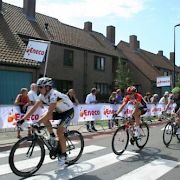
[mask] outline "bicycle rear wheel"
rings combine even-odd
[[[30,137],[25,137],[16,142],[12,148],[9,157],[9,163],[10,167],[14,174],[15,174],[22,177],[28,177],[35,173],[41,166],[44,160],[45,155],[45,151],[43,143],[37,138],[32,136]]]
[[[139,137],[136,138],[136,143],[137,147],[141,149],[147,144],[149,137],[149,128],[147,124],[148,123],[142,122],[140,125],[139,131],[140,129],[139,135],[140,133]]]
[[[81,133],[75,130],[71,130],[73,131],[69,131],[65,134],[66,140],[67,151],[66,152],[68,156],[67,164],[70,165],[74,164],[77,160],[78,161],[81,156],[83,152],[84,146],[84,139]]]
[[[112,148],[113,152],[117,155],[121,155],[126,149],[129,141],[129,134],[127,130],[126,130],[124,126],[122,126],[118,128],[115,132],[112,139]]]
[[[173,126],[171,122],[168,122],[164,128],[163,135],[163,141],[166,146],[167,147],[168,147],[172,139],[173,133]]]

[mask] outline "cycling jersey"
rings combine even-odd
[[[71,100],[70,100],[68,96],[56,90],[52,89],[51,89],[49,93],[46,95],[45,96],[41,94],[39,96],[39,100],[40,100],[44,103],[48,105],[53,104],[51,103],[56,103],[56,110],[59,114],[60,113],[70,110],[72,107],[73,109],[73,104]]]
[[[139,106],[139,108],[137,108],[141,111],[141,115],[145,114],[147,110],[147,106],[146,103],[143,98],[141,94],[137,93],[133,96],[135,96],[134,99],[131,99],[130,95],[125,96],[124,100],[122,101],[125,102],[127,104],[129,102],[135,103],[133,102],[136,101],[140,103]]]
[[[133,100],[137,100],[136,101],[141,103],[142,99],[142,95],[138,93],[135,94],[135,99]],[[132,102],[134,101],[130,98],[130,95],[129,95],[125,96],[125,97],[123,101],[123,102],[128,103],[129,101],[133,101]]]

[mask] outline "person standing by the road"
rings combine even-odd
[[[18,105],[20,108],[20,112],[23,114],[25,114],[29,105],[30,105],[30,101],[28,95],[27,96],[28,92],[27,88],[21,88],[20,93],[21,94],[18,94],[15,100],[15,105]],[[21,138],[20,132],[21,130],[19,127],[17,130],[17,138]],[[28,131],[28,135],[31,135],[30,130],[29,128]]]
[[[28,93],[28,95],[31,105],[34,105],[38,98],[37,93],[37,88],[38,90],[37,85],[38,84],[32,83],[30,87],[31,89]]]
[[[78,105],[79,103],[78,99],[77,99],[75,90],[73,89],[69,89],[67,93],[67,95],[73,103],[74,105]]]
[[[85,103],[88,104],[93,104],[97,103],[96,96],[96,92],[97,92],[96,88],[92,88],[91,91],[91,93],[86,96],[86,98]],[[97,130],[94,125],[94,121],[87,121],[86,124],[87,131],[92,132],[92,130],[94,131],[98,131]]]
[[[113,91],[110,96],[109,99],[109,103],[114,104],[118,103],[117,102],[116,95],[117,95],[116,91]],[[114,125],[114,122],[112,120],[108,120],[108,125],[109,129],[112,129]]]

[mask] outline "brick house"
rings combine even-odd
[[[70,88],[74,88],[77,92],[78,98],[82,103],[84,100],[84,96],[88,93],[92,87],[97,87],[100,91],[100,97],[109,96],[110,91],[113,79],[114,79],[112,66],[114,59],[117,59],[117,53],[113,45],[115,41],[115,28],[112,26],[107,26],[107,37],[100,33],[93,31],[91,22],[84,22],[84,29],[81,29],[64,24],[54,18],[40,14],[35,12],[35,8],[36,0],[24,0],[23,8],[17,7],[0,1],[1,6],[0,13],[0,79],[0,102],[4,104],[13,103],[14,99],[22,86],[29,88],[30,83],[36,81],[44,72],[44,68],[45,62],[41,63],[41,64],[34,61],[23,59],[24,52],[29,39],[39,39],[49,41],[51,42],[49,54],[47,71],[46,75],[55,79],[55,83],[58,90],[65,93]]]
[[[156,78],[160,76],[172,76],[173,72],[173,64],[174,58],[173,54],[175,53],[170,53],[170,59],[169,59],[163,55],[163,51],[160,51],[156,54],[147,51],[140,48],[140,43],[137,39],[137,36],[133,35],[132,34],[129,38],[129,42],[120,41],[118,45],[117,46],[117,51],[119,52],[119,56],[124,63],[124,68],[127,69],[125,70],[130,69],[132,76],[132,80],[138,89],[138,90],[144,94],[148,91],[152,93],[156,93],[160,95],[162,95],[166,90],[170,91],[171,87],[156,87]],[[180,68],[176,66],[176,81],[178,81],[178,76],[180,73]]]

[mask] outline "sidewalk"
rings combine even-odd
[[[86,126],[82,124],[78,125],[72,125],[67,128],[70,130],[77,130],[82,133],[84,137],[90,137],[100,135],[113,133],[116,128],[115,126],[113,129],[109,129],[108,126],[106,126],[96,125],[97,132],[89,132],[86,130]],[[18,139],[16,138],[17,134],[15,127],[10,129],[0,129],[0,147],[7,146],[16,142]],[[155,121],[151,122],[148,122],[149,126],[162,124],[166,122],[167,121]],[[27,135],[27,130],[25,130],[21,132],[21,135],[22,137]]]

